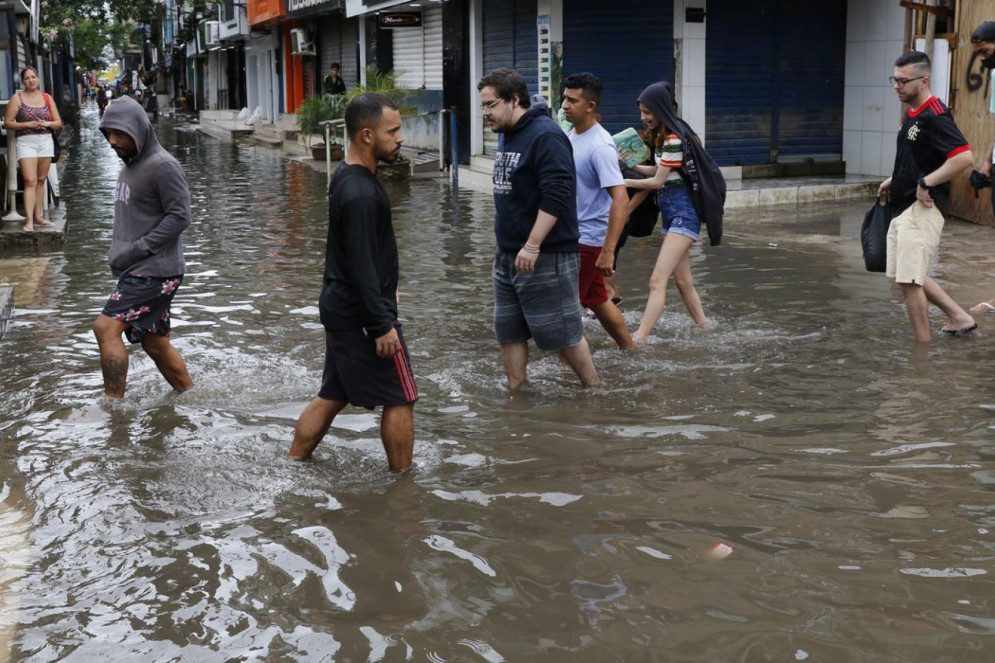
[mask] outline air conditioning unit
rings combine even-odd
[[[315,46],[307,31],[303,29],[293,29],[290,31],[291,41],[291,50],[294,55],[315,55]]]
[[[218,21],[207,21],[205,27],[205,47],[209,49],[220,46],[220,26]]]

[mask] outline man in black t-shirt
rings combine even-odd
[[[344,82],[340,75],[340,67],[339,63],[334,63],[330,66],[330,70],[323,80],[323,92],[328,95],[341,95],[346,93],[346,87]]]
[[[320,318],[325,329],[326,353],[322,384],[317,397],[310,402],[299,419],[288,458],[306,461],[328,430],[335,416],[350,403],[370,409],[382,405],[381,436],[391,472],[402,472],[410,468],[414,441],[413,406],[419,396],[397,315],[398,254],[388,196],[376,174],[378,161],[393,162],[398,157],[403,140],[400,115],[395,104],[383,95],[365,92],[349,103],[344,114],[350,142],[346,158],[337,169],[329,189],[328,225],[324,280],[319,302]]]
[[[949,206],[950,181],[974,163],[970,147],[943,103],[931,94],[929,86],[931,70],[929,58],[924,53],[912,51],[896,59],[891,81],[900,100],[908,106],[898,137],[893,175],[879,186],[878,196],[890,195],[891,210],[896,216],[889,231],[888,275],[900,284],[915,338],[918,342],[928,342],[931,338],[928,313],[929,302],[937,306],[948,316],[948,324],[940,330],[947,335],[961,335],[977,329],[974,319],[952,300],[927,273],[930,262],[937,252],[943,217]]]

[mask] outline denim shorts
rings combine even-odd
[[[495,257],[492,275],[494,290],[494,323],[497,342],[504,344],[525,342],[531,337],[541,350],[556,351],[574,347],[583,340],[583,324],[579,296],[579,253],[568,252],[556,253],[540,253],[533,273],[520,273],[513,267],[518,253],[498,251]]]
[[[661,235],[665,235],[670,232],[688,237],[693,240],[697,240],[701,230],[701,223],[692,202],[688,188],[684,185],[663,186],[659,194],[659,204],[661,211]]]

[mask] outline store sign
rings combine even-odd
[[[379,26],[382,28],[395,28],[418,27],[422,27],[422,16],[421,12],[413,11],[405,12],[384,12],[379,15]]]
[[[287,18],[297,18],[321,13],[342,8],[342,0],[286,0]]]

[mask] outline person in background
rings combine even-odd
[[[398,253],[389,198],[376,173],[378,161],[393,162],[399,155],[403,139],[400,114],[395,104],[382,94],[364,93],[349,102],[344,115],[350,141],[346,157],[336,170],[328,192],[328,227],[325,257],[324,283],[319,300],[320,319],[325,329],[325,364],[319,394],[308,404],[298,420],[288,459],[308,460],[338,413],[350,404],[371,409],[382,405],[381,438],[391,472],[404,472],[411,466],[414,440],[413,410],[418,392],[398,317],[397,291],[399,278]]]
[[[991,71],[992,95],[989,109],[992,118],[995,118],[995,21],[987,21],[980,24],[971,35],[971,42],[973,50],[981,57],[981,64]],[[992,141],[988,143],[988,148],[982,163],[977,169],[990,178],[992,174],[992,166],[995,155],[995,126],[991,134],[993,135]],[[968,311],[971,313],[995,312],[995,297],[972,306]],[[993,213],[995,215],[995,189],[993,189],[991,198]]]
[[[556,121],[550,118],[546,104],[533,104],[522,74],[512,69],[496,69],[482,78],[478,84],[483,114],[490,128],[500,135],[492,176],[495,206],[494,223],[497,247],[492,273],[495,334],[500,347],[510,390],[518,389],[525,381],[529,356],[528,339],[533,338],[540,350],[555,351],[575,371],[584,386],[596,386],[599,380],[583,330],[582,313],[579,298],[579,235],[574,164],[570,142]]]
[[[170,342],[170,306],[185,272],[184,248],[181,234],[191,223],[190,195],[184,171],[176,159],[160,145],[146,113],[139,103],[130,97],[123,97],[110,103],[99,126],[109,145],[124,162],[114,192],[114,215],[113,238],[107,261],[118,284],[92,327],[99,346],[105,396],[121,399],[125,393],[129,356],[122,339],[124,334],[132,344],[140,344],[173,389],[180,393],[193,388],[193,382],[182,358]]]
[[[897,139],[897,151],[892,175],[879,186],[878,197],[889,195],[893,218],[888,233],[886,275],[900,285],[915,340],[924,343],[930,341],[929,303],[938,306],[947,317],[947,324],[940,330],[944,334],[957,337],[977,329],[976,321],[957,304],[928,273],[931,261],[936,255],[950,196],[950,181],[974,163],[971,148],[954,121],[947,107],[930,92],[931,62],[925,53],[910,51],[896,59],[890,80],[900,101],[908,105]]]
[[[60,130],[63,125],[57,108],[49,95],[39,90],[40,80],[36,69],[29,66],[21,70],[20,77],[24,88],[13,96],[7,106],[4,127],[16,131],[16,147],[18,163],[24,183],[23,197],[25,218],[24,231],[32,232],[35,225],[46,228],[53,228],[54,224],[43,218],[47,179],[54,155],[54,131]]]
[[[344,82],[340,75],[340,64],[336,62],[331,64],[329,73],[324,77],[322,87],[324,94],[331,95],[342,95],[346,93],[346,87]]]
[[[611,136],[596,119],[602,88],[601,81],[592,73],[579,73],[565,77],[562,106],[566,119],[573,125],[568,135],[573,150],[576,178],[578,220],[580,233],[580,302],[582,307],[590,308],[621,349],[631,349],[635,347],[621,314],[606,288],[605,277],[614,275],[615,249],[626,220],[628,198],[619,164],[618,150]]]

